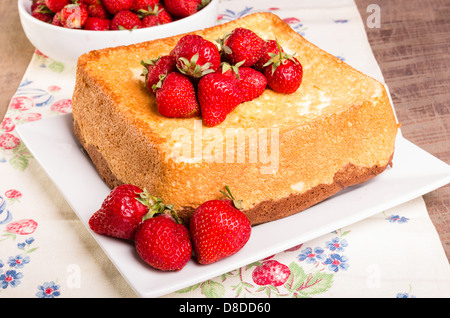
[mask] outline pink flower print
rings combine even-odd
[[[6,226],[6,231],[12,233],[22,235],[28,235],[34,233],[38,225],[39,224],[35,221],[31,219],[23,219],[10,223]]]
[[[14,149],[16,147],[20,144],[20,139],[9,133],[5,133],[1,135],[0,136],[0,148],[4,148],[6,150]]]
[[[289,24],[293,24],[300,23],[300,20],[298,18],[294,17],[291,17],[283,19],[283,21]]]
[[[30,122],[40,120],[42,117],[43,116],[39,113],[25,113],[20,115],[15,118],[16,120],[21,121]]]
[[[15,129],[15,124],[12,118],[6,117],[5,117],[2,122],[0,126],[0,130],[4,132],[10,132]]]
[[[277,287],[283,285],[288,279],[290,275],[290,271],[289,267],[275,260],[266,260],[260,265],[255,268],[252,274],[252,278],[254,282],[258,285],[262,286],[271,285]]]
[[[35,52],[35,54],[43,56],[43,57],[47,58],[48,56],[44,54],[40,51],[36,49]]]
[[[25,96],[16,96],[11,99],[10,106],[8,106],[12,109],[18,110],[22,111],[32,109],[30,108],[34,107],[34,102],[32,98]]]
[[[61,99],[52,104],[50,108],[53,112],[54,111],[61,113],[70,113],[72,110],[72,104],[71,99]]]
[[[286,250],[284,251],[287,252],[291,252],[295,251],[299,249],[303,246],[303,243],[302,243],[298,245],[297,245]]]
[[[21,202],[18,200],[22,197],[22,193],[19,191],[15,189],[10,189],[5,192],[5,196],[7,199],[9,203]]]
[[[56,92],[61,90],[61,87],[60,87],[56,85],[52,85],[48,87],[48,91],[52,92]]]

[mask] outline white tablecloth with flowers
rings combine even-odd
[[[36,51],[0,126],[0,298],[9,297],[135,297],[136,295],[82,224],[54,185],[21,141],[15,129],[18,125],[71,112],[71,97],[75,79],[75,68],[46,57]],[[450,268],[437,234],[429,218],[423,199],[419,197],[409,202],[299,245],[254,263],[166,296],[171,297],[434,297],[450,297]],[[221,0],[218,24],[257,11],[269,11],[277,14],[307,39],[364,72],[382,81],[382,76],[368,44],[363,25],[366,21],[361,18],[352,0]]]

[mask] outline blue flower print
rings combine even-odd
[[[390,216],[385,219],[390,221],[388,222],[394,223],[396,222],[400,224],[405,223],[410,220],[407,218],[402,216],[401,218],[399,215],[392,215]]]
[[[311,263],[315,263],[317,260],[322,261],[326,259],[326,257],[323,253],[324,249],[320,247],[316,247],[315,246],[314,251],[309,247],[307,247],[307,248],[301,251],[297,258],[301,261],[307,260],[306,261],[306,263],[311,264]]]
[[[44,282],[43,285],[40,285],[36,288],[38,288],[38,293],[37,291],[36,296],[39,298],[54,298],[60,296],[60,289],[59,291],[60,286],[51,281],[52,282]]]
[[[335,254],[332,254],[327,258],[323,264],[328,266],[328,270],[335,272],[339,272],[339,269],[343,270],[347,270],[349,266],[348,262],[347,264],[348,259],[346,256],[342,256],[338,254],[334,253]]]
[[[17,245],[18,249],[21,249],[22,250],[29,245],[30,245],[34,242],[34,238],[32,237],[28,238],[27,238],[24,243],[18,243]]]
[[[0,275],[0,287],[4,289],[6,289],[8,286],[15,287],[21,283],[20,279],[23,278],[23,274],[20,272],[16,272],[16,270],[9,270],[4,273]]]
[[[417,297],[408,293],[398,293],[396,296],[396,298],[415,298]]]
[[[337,252],[341,252],[344,251],[344,247],[347,247],[348,245],[347,241],[344,239],[341,240],[339,237],[335,237],[330,241],[328,241],[325,243],[327,248],[331,251]]]
[[[29,263],[30,261],[30,257],[28,256],[23,257],[23,255],[18,255],[15,257],[9,257],[8,263],[11,268],[16,268],[18,269],[23,268],[24,265]]]

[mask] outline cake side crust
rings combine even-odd
[[[294,214],[301,212],[318,203],[349,187],[366,182],[386,170],[388,166],[392,166],[392,161],[393,155],[391,155],[388,164],[382,166],[376,165],[369,167],[359,167],[352,164],[348,164],[335,173],[332,183],[324,184],[320,184],[302,193],[292,193],[284,198],[259,202],[256,206],[243,210],[249,219],[252,225],[261,224],[287,217]],[[125,183],[118,179],[110,169],[108,164],[99,151],[94,146],[82,144],[91,159],[103,181],[111,188]],[[188,225],[191,216],[195,208],[187,205],[186,207],[180,207],[177,212],[184,224]],[[76,121],[74,121],[74,131],[77,138],[81,142],[82,138]]]

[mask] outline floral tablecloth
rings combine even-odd
[[[80,221],[46,174],[21,141],[16,131],[18,125],[71,112],[71,97],[75,79],[75,68],[46,57],[36,51],[0,125],[0,297],[54,298],[61,297],[135,297],[136,295]],[[379,213],[364,220],[230,272],[165,296],[170,297],[400,297],[450,297],[450,268],[437,234],[429,218],[423,199],[419,197],[400,206]],[[255,11],[269,11],[279,15],[295,30],[317,45],[366,73],[382,81],[383,77],[373,56],[365,34],[363,23],[372,23],[376,28],[377,16],[369,16],[370,10],[367,17],[361,17],[352,0],[276,0],[221,0],[218,23],[225,22]]]

